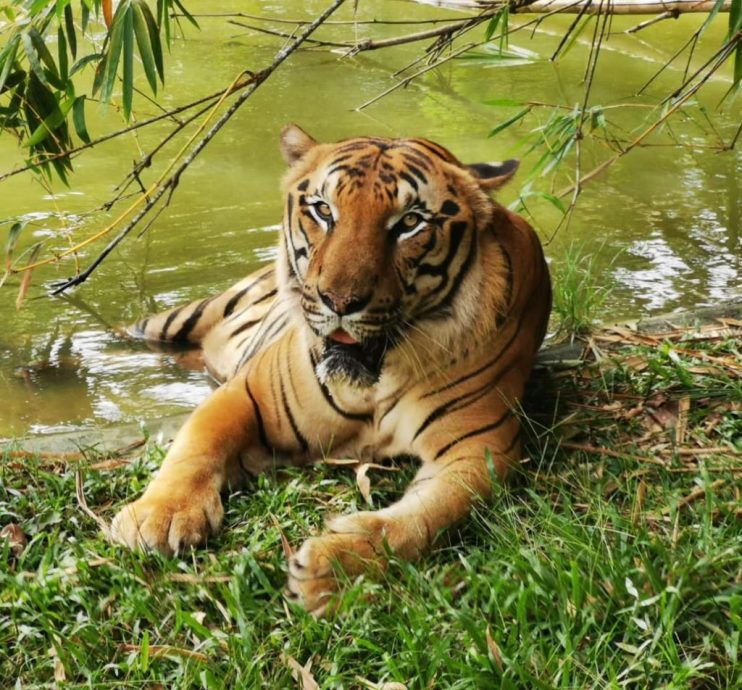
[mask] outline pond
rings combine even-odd
[[[548,61],[572,17],[555,17],[511,37],[511,60],[455,59],[361,111],[354,109],[393,84],[392,73],[418,56],[423,44],[401,46],[345,58],[326,50],[300,50],[263,85],[183,176],[171,204],[141,238],[131,237],[76,291],[63,298],[49,298],[44,285],[72,274],[72,262],[36,271],[26,304],[16,311],[17,278],[0,290],[0,437],[156,418],[188,410],[207,395],[211,385],[203,372],[184,366],[179,355],[157,352],[119,336],[115,328],[148,313],[221,290],[271,258],[282,204],[277,187],[284,168],[276,143],[282,125],[295,121],[319,139],[330,140],[361,134],[424,136],[440,142],[468,163],[524,155],[515,145],[539,122],[537,114],[488,139],[489,131],[516,111],[484,104],[490,98],[572,104],[581,103],[590,32],[585,32],[566,56],[556,63]],[[657,146],[635,150],[585,187],[571,222],[546,246],[549,258],[556,266],[574,241],[597,257],[600,278],[614,286],[603,317],[609,320],[716,302],[740,288],[740,151],[718,153],[702,133],[710,128],[697,108],[689,118],[676,121]],[[26,173],[0,182],[0,220],[26,219],[25,242],[46,238],[59,249],[104,227],[121,209],[97,212],[142,153],[152,148],[173,125],[164,123],[98,146],[76,160],[70,188],[57,184],[52,195]],[[167,82],[158,103],[169,108],[229,84],[243,68],[258,69],[270,63],[282,40],[230,24],[222,17],[203,17],[200,32],[185,26],[186,40],[176,40],[166,63]],[[590,103],[639,102],[635,94],[704,18],[698,15],[665,22],[630,36],[622,32],[642,19],[615,17],[610,38],[602,51]],[[459,16],[450,11],[407,3],[362,0],[355,18],[403,19]],[[291,3],[233,2],[219,3],[220,12],[239,11],[272,16],[312,17],[327,4],[314,0],[288,10]],[[116,108],[92,105],[87,124],[93,137],[123,126]],[[711,113],[731,83],[730,65],[707,84],[700,101]],[[531,221],[546,241],[560,216],[550,204],[533,202]],[[723,42],[726,17],[713,21],[692,64],[699,64]],[[680,61],[652,84],[649,94],[665,94],[681,82],[685,61]],[[388,36],[421,29],[413,26],[358,24],[354,36]],[[728,109],[712,114],[719,136],[729,141],[738,124],[739,112]],[[536,153],[524,157],[522,172],[498,197],[505,204],[515,201]],[[14,141],[0,138],[1,173],[23,161]],[[616,116],[628,132],[641,123],[647,112],[637,109]],[[323,37],[348,39],[352,29],[341,25],[323,28]],[[139,119],[158,113],[157,106],[140,99],[134,103]],[[95,244],[80,253],[83,266],[103,248]],[[601,160],[597,150],[585,149],[586,170]],[[176,150],[171,147],[155,163],[161,169]],[[352,2],[335,19],[353,19]],[[572,169],[563,171],[560,185],[568,180]],[[538,186],[548,191],[550,181],[544,178]],[[4,241],[10,224],[0,226]]]

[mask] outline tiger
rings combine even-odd
[[[323,529],[289,554],[286,596],[317,617],[327,613],[349,577],[386,569],[390,558],[411,560],[421,558],[441,532],[464,519],[521,458],[519,403],[547,326],[552,301],[549,271],[538,236],[525,219],[491,199],[491,193],[514,176],[518,161],[465,165],[444,147],[424,138],[358,137],[322,144],[293,123],[281,130],[280,147],[288,168],[282,183],[284,207],[276,260],[219,294],[142,320],[132,328],[138,337],[151,341],[200,346],[207,370],[222,383],[190,416],[174,438],[161,467],[141,497],[119,510],[111,525],[112,539],[134,549],[157,550],[168,556],[205,542],[219,528],[224,514],[221,494],[276,466],[303,465],[328,457],[354,458],[360,461],[408,456],[417,458],[420,467],[401,498],[387,506],[328,518]]]

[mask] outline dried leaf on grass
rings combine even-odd
[[[14,558],[18,558],[23,552],[28,544],[28,540],[20,525],[14,523],[10,523],[0,530],[0,542],[7,540],[9,543],[10,552]]]
[[[311,672],[312,661],[311,657],[303,667],[296,659],[289,655],[284,655],[284,660],[287,665],[291,669],[292,675],[299,685],[300,690],[320,690],[320,686],[316,681]]]
[[[503,670],[503,663],[500,651],[498,646],[494,640],[491,634],[491,630],[488,624],[485,635],[488,648],[492,656],[494,661],[498,668],[502,672]]]

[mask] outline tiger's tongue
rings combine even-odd
[[[339,328],[329,334],[329,338],[334,341],[343,344],[350,345],[354,345],[359,342],[343,329]]]

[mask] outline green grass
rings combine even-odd
[[[742,688],[742,513],[740,509],[742,401],[737,340],[700,342],[677,339],[660,347],[649,345],[612,353],[602,363],[557,374],[556,387],[562,398],[562,422],[531,427],[530,460],[511,486],[497,489],[497,497],[419,564],[393,562],[382,582],[352,582],[336,618],[318,622],[283,601],[285,570],[280,531],[295,545],[320,526],[324,515],[363,507],[352,472],[340,467],[322,466],[267,475],[228,499],[224,530],[205,548],[178,560],[132,553],[109,545],[75,500],[75,467],[49,458],[4,459],[0,479],[1,524],[19,523],[30,542],[16,558],[7,544],[0,558],[0,687],[52,687],[56,675],[62,687],[297,688],[287,659],[311,664],[311,673],[322,688],[371,688],[394,682],[413,688]],[[109,520],[121,504],[140,493],[162,458],[162,450],[150,444],[138,459],[115,469],[92,469],[95,459],[81,464],[88,505]],[[399,473],[371,472],[376,505],[395,499],[415,471],[410,462]],[[721,450],[695,456],[679,451],[689,447]],[[685,438],[677,446],[679,418],[686,422]],[[680,411],[685,397],[692,403],[687,414]]]
[[[604,316],[602,311],[612,290],[611,278],[606,272],[609,267],[601,267],[595,254],[587,254],[583,245],[573,243],[567,248],[563,258],[554,266],[553,295],[553,313],[560,333],[572,338],[587,334]]]

